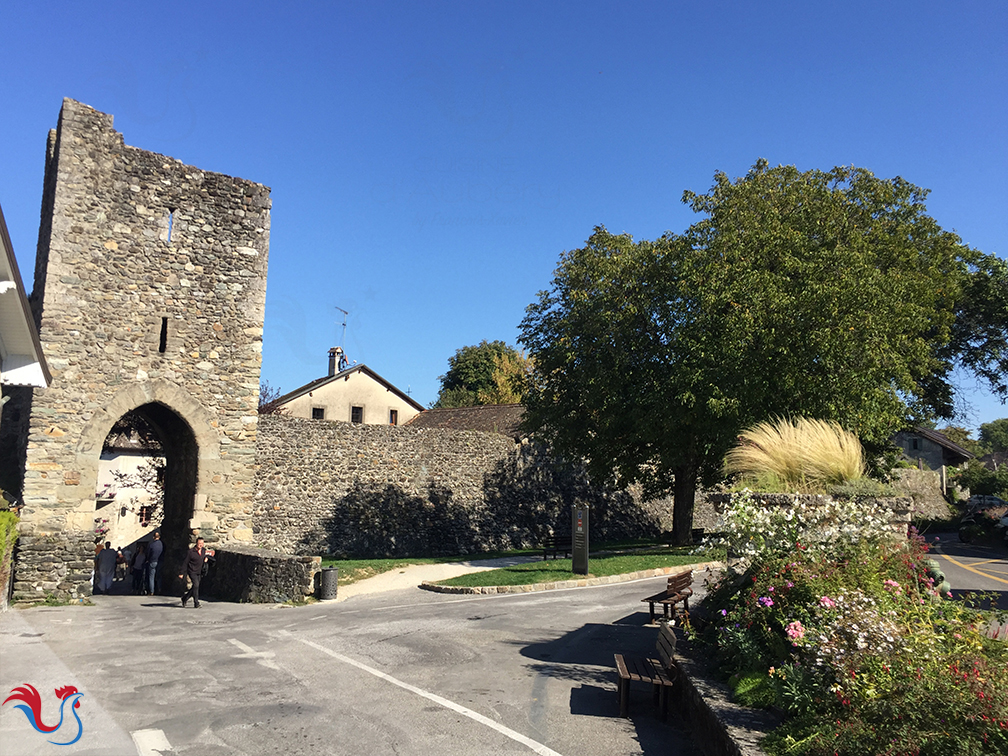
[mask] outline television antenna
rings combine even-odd
[[[335,309],[339,310],[343,314],[342,329],[342,334],[339,346],[342,348],[345,348],[345,338],[346,332],[348,311],[336,305]]]

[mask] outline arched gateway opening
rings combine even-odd
[[[165,593],[177,593],[178,570],[189,546],[199,470],[199,449],[194,432],[187,422],[169,407],[159,402],[149,402],[124,413],[112,426],[104,441],[98,471],[98,485],[96,493],[96,549],[109,542],[113,550],[125,554],[125,563],[117,567],[115,580],[101,589],[105,593],[126,594],[135,590],[131,574],[133,558],[141,548],[147,553],[156,531],[164,547],[155,578],[158,591]],[[96,574],[96,589],[101,577]]]
[[[131,428],[149,439],[144,445],[151,458],[163,461],[159,484],[163,502],[158,511],[151,511],[149,524],[137,530],[125,529],[113,548],[133,546],[140,540],[151,541],[155,525],[165,546],[158,568],[159,593],[180,595],[179,570],[191,542],[195,519],[201,534],[211,542],[217,539],[210,501],[226,474],[222,466],[220,437],[211,416],[189,392],[167,381],[156,379],[124,387],[85,425],[77,452],[77,464],[83,469],[93,469],[95,518],[108,509],[110,514],[122,515],[122,507],[135,508],[129,503],[102,504],[109,499],[100,474],[103,454],[112,439]],[[127,580],[116,586],[112,593],[129,593],[133,583]]]

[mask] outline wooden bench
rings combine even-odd
[[[662,623],[659,628],[659,633],[656,648],[658,659],[625,657],[621,654],[614,654],[618,678],[617,687],[621,717],[629,717],[629,691],[631,682],[643,682],[652,685],[654,703],[658,704],[661,720],[666,720],[668,695],[678,674],[673,659],[676,646],[676,638],[670,626],[666,623]]]
[[[650,623],[655,624],[655,604],[662,604],[664,618],[670,621],[670,607],[674,612],[675,604],[682,602],[684,614],[688,617],[689,611],[688,600],[692,593],[691,587],[692,581],[692,569],[684,572],[673,575],[668,578],[667,588],[662,592],[640,600],[649,603],[650,617]]]
[[[571,536],[553,536],[548,539],[543,547],[544,557],[544,561],[548,559],[549,555],[552,554],[554,559],[559,559],[559,552],[563,552],[565,558],[569,557],[572,552],[572,540]]]

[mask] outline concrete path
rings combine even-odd
[[[336,601],[344,601],[355,596],[366,595],[417,587],[424,581],[436,582],[465,574],[502,568],[542,560],[541,556],[530,555],[494,559],[447,563],[414,565],[385,572],[370,578],[338,587]]]

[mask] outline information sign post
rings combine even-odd
[[[588,574],[589,532],[589,513],[587,505],[573,505],[572,510],[572,571],[577,574]]]

